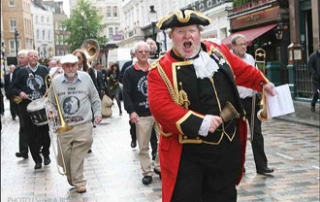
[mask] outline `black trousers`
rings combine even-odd
[[[25,122],[23,117],[22,116],[23,113],[22,112],[23,108],[24,107],[19,104],[17,106],[17,113],[19,120],[19,152],[27,154],[28,152],[28,140],[25,127]]]
[[[137,140],[136,133],[136,128],[135,123],[133,123],[129,120],[130,128],[130,132],[131,138],[134,142],[135,141]]]
[[[50,152],[49,151],[51,141],[50,141],[48,124],[41,126],[34,125],[26,109],[27,105],[27,104],[24,100],[24,102],[21,107],[22,107],[21,114],[22,112],[22,118],[24,119],[25,129],[27,135],[30,152],[35,163],[42,163],[42,159],[40,155],[40,149],[42,146],[42,153],[44,157],[48,157]]]
[[[240,141],[237,134],[231,143],[225,136],[219,145],[199,144],[185,144],[183,147],[176,184],[174,190],[171,202],[237,202],[237,194],[236,185],[238,177],[241,171]]]
[[[257,105],[256,104],[254,115],[254,126],[251,125],[252,104],[252,98],[244,98],[246,99],[241,99],[242,104],[246,112],[246,117],[249,123],[250,128],[249,132],[251,133],[251,128],[254,127],[253,130],[253,141],[251,142],[252,146],[252,147],[256,169],[266,168],[268,163],[264,148],[264,138],[262,134],[261,126],[261,122],[257,117],[257,113],[260,109],[261,108]]]
[[[15,119],[17,115],[17,105],[11,98],[10,100],[10,112],[13,120],[14,119]]]

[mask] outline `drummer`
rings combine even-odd
[[[19,70],[16,75],[12,83],[12,91],[15,96],[19,96],[22,100],[20,104],[21,108],[21,114],[22,118],[25,122],[25,132],[27,133],[28,141],[29,148],[33,159],[35,163],[34,169],[38,169],[42,168],[42,161],[45,165],[49,165],[51,162],[49,155],[50,140],[49,135],[49,129],[47,124],[40,126],[35,125],[32,121],[30,115],[27,110],[27,107],[33,100],[42,99],[42,98],[46,91],[45,78],[48,74],[48,70],[45,66],[38,64],[38,52],[34,50],[30,50],[28,53],[28,66]],[[40,155],[40,149],[42,146],[42,153],[44,160]],[[42,119],[37,121],[43,121]]]

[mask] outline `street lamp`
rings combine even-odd
[[[154,7],[152,4],[150,7],[149,15],[151,23],[152,29],[152,38],[155,42],[156,41],[155,30],[157,17],[157,13],[154,9]]]
[[[16,53],[16,57],[18,57],[18,43],[17,38],[19,35],[19,33],[16,27],[15,30],[14,34],[15,38],[15,44],[16,48],[15,46]]]

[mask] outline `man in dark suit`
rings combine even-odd
[[[102,99],[102,98],[105,93],[106,89],[106,85],[104,81],[105,81],[104,78],[105,75],[104,74],[101,70],[101,64],[99,63],[98,62],[95,66],[95,71],[97,83],[97,90],[99,94],[101,101]]]
[[[14,77],[12,85],[12,92],[15,96],[19,96],[22,100],[20,103],[21,116],[20,118],[24,120],[25,126],[25,131],[27,135],[30,152],[35,163],[34,169],[38,169],[42,168],[42,161],[45,165],[49,165],[51,162],[49,155],[50,151],[50,144],[49,129],[48,124],[42,125],[37,125],[33,122],[27,109],[27,107],[32,100],[41,99],[44,95],[46,91],[46,87],[45,83],[46,77],[49,73],[48,68],[44,66],[39,64],[38,59],[38,52],[34,50],[30,50],[27,55],[28,59],[28,66],[21,68]],[[40,149],[42,146],[42,150],[43,160],[40,154]]]
[[[7,98],[10,102],[10,110],[12,118],[12,120],[14,120],[16,119],[17,111],[17,102],[16,104],[13,100],[13,95],[11,91],[11,85],[13,76],[14,68],[15,70],[15,65],[11,64],[9,68],[10,71],[8,75],[7,73],[4,78],[4,84],[5,94]]]
[[[118,78],[120,83],[123,84],[123,77],[126,69],[128,69],[131,65],[132,67],[133,61],[133,57],[134,59],[135,55],[133,51],[133,49],[132,48],[130,52],[132,60],[125,62],[122,67],[119,74],[119,78]],[[130,126],[130,130],[131,140],[132,138],[131,144],[130,144],[132,148],[135,148],[137,143],[136,142],[136,129],[135,124],[130,121],[129,122]]]
[[[28,157],[28,140],[25,127],[25,123],[23,117],[21,116],[22,108],[23,108],[22,105],[18,104],[17,107],[17,113],[19,120],[19,152],[17,152],[15,153],[16,157],[27,159]],[[25,68],[28,64],[28,58],[27,53],[28,55],[28,50],[20,50],[18,53],[18,66],[14,69],[12,77],[12,82],[14,81],[20,69]]]

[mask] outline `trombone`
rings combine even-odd
[[[46,109],[47,118],[49,127],[49,133],[52,140],[53,138],[53,134],[56,134],[57,140],[57,145],[61,156],[63,171],[60,170],[57,156],[58,158],[57,152],[54,145],[53,146],[53,141],[51,141],[53,149],[54,154],[57,160],[57,168],[58,172],[62,175],[66,175],[66,167],[64,158],[62,150],[61,143],[59,138],[59,134],[66,132],[72,129],[72,126],[67,125],[67,124],[63,116],[59,101],[54,87],[51,83],[51,85],[49,88],[49,83],[50,83],[52,79],[50,75],[45,76],[45,83],[47,90],[46,95],[45,93],[45,97],[51,89],[53,95],[56,108],[56,110],[53,106],[53,103],[50,102],[47,106]]]
[[[264,49],[260,48],[257,48],[255,52],[255,63],[257,68],[265,75],[266,71],[265,72],[266,67],[265,63],[266,57],[266,52]],[[250,140],[252,143],[254,136],[253,138],[254,130],[255,113],[256,105],[256,91],[253,91],[252,100],[251,115],[250,119],[251,123],[250,132]],[[260,105],[262,109],[261,109],[257,112],[257,116],[260,121],[267,120],[267,109],[265,105],[265,92],[263,88],[261,103],[260,101]]]

